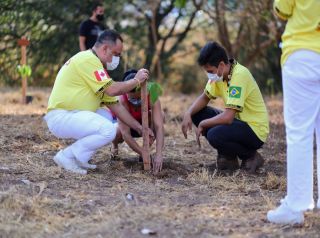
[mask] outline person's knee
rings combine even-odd
[[[195,124],[195,121],[197,117],[197,114],[195,114],[191,116],[191,121],[192,119],[193,124]]]
[[[212,147],[213,147],[217,149],[219,148],[221,144],[221,140],[218,139],[220,138],[212,137],[208,137],[208,141]]]
[[[194,125],[198,126],[202,120],[203,120],[214,117],[220,113],[220,111],[218,109],[207,106],[206,106],[198,112],[191,116],[192,121]]]
[[[198,126],[200,123],[201,122],[200,117],[200,113],[199,112],[191,116],[192,123],[196,126]]]
[[[223,141],[224,142],[220,135],[213,129],[212,129],[207,132],[207,136],[206,136],[208,141],[210,145],[217,149],[223,145]]]
[[[117,133],[117,126],[111,123],[104,123],[100,128],[99,132],[101,136],[105,137],[105,139],[109,142],[113,141],[116,137]]]
[[[118,126],[117,129],[117,130],[115,138],[113,141],[114,144],[119,144],[124,142],[121,131]]]

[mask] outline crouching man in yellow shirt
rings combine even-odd
[[[64,64],[57,75],[48,103],[48,112],[45,117],[49,129],[53,134],[59,138],[71,138],[76,139],[76,142],[64,149],[59,151],[53,159],[57,165],[69,171],[82,174],[86,174],[88,169],[95,169],[95,165],[88,163],[97,149],[113,141],[116,135],[117,128],[99,108],[102,103],[106,104],[116,115],[122,121],[139,133],[143,130],[141,124],[134,119],[122,105],[118,103],[117,95],[121,95],[132,90],[143,82],[148,79],[148,71],[145,69],[140,69],[132,80],[121,82],[115,82],[110,78],[106,69],[111,70],[115,69],[118,65],[123,47],[123,39],[118,33],[112,30],[106,30],[98,38],[93,48],[89,50],[80,52],[75,55]],[[153,136],[151,130],[149,135]]]
[[[225,49],[215,42],[209,42],[201,49],[198,63],[207,72],[208,81],[204,91],[196,100],[186,112],[182,124],[182,132],[187,138],[187,130],[192,130],[192,121],[197,127],[196,133],[198,139],[200,135],[205,136],[208,141],[218,152],[217,163],[218,170],[234,170],[239,168],[238,157],[241,161],[241,168],[253,173],[262,166],[264,161],[261,155],[257,151],[264,143],[269,132],[268,114],[261,94],[258,86],[248,69],[237,62],[233,59],[228,59]],[[221,96],[225,104],[225,110],[221,111],[211,107],[207,106],[210,100]]]

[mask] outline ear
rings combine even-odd
[[[103,44],[102,48],[105,53],[108,54],[109,48],[107,44]]]
[[[220,61],[219,65],[223,66],[224,68],[225,64],[224,61]]]
[[[224,67],[225,65],[226,64],[222,61],[221,60],[217,68],[217,73],[219,76],[224,75],[225,71],[224,73],[226,67]]]

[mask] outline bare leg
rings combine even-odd
[[[119,127],[117,127],[117,131],[116,136],[112,143],[113,145],[112,152],[111,150],[112,156],[111,154],[112,158],[118,158],[119,154],[118,145],[124,141],[122,137],[121,131],[120,131]]]

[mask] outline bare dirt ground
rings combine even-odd
[[[306,223],[301,226],[283,226],[270,224],[266,220],[266,212],[277,205],[279,201],[285,194],[286,187],[285,138],[282,114],[282,104],[281,97],[269,98],[267,100],[271,123],[271,132],[267,142],[260,151],[266,159],[265,167],[255,176],[247,175],[240,171],[228,176],[206,171],[203,166],[215,162],[216,153],[202,137],[203,148],[199,150],[192,134],[186,141],[180,132],[181,113],[191,104],[195,97],[182,95],[166,95],[161,99],[166,116],[165,159],[164,169],[160,176],[156,177],[149,173],[142,171],[135,155],[124,145],[120,145],[120,160],[111,160],[110,146],[105,147],[97,152],[93,160],[99,168],[84,176],[76,175],[63,171],[54,164],[52,158],[58,150],[73,142],[69,140],[60,140],[51,135],[42,119],[46,109],[47,100],[50,90],[41,89],[29,89],[29,93],[35,97],[33,103],[25,106],[19,103],[20,93],[19,89],[7,89],[0,89],[0,237],[149,237],[141,233],[141,229],[147,228],[155,232],[154,237],[320,237],[320,216],[319,211],[306,212]],[[128,192],[134,196],[132,200],[127,199]]]

